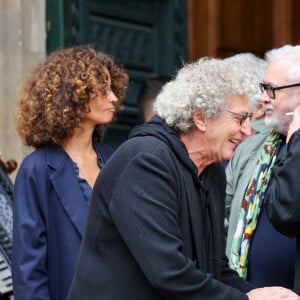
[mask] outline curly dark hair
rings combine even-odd
[[[104,95],[109,87],[107,81],[107,69],[111,78],[111,88],[119,101],[119,106],[124,97],[128,82],[128,76],[122,67],[117,65],[111,57],[104,53],[97,51],[90,46],[76,46],[55,51],[38,64],[28,77],[20,96],[17,108],[16,119],[16,129],[25,144],[37,148],[43,145],[52,145],[61,146],[65,139],[72,136],[75,128],[84,120],[85,113],[89,111],[87,104],[90,99],[90,93],[96,90],[101,91]],[[101,137],[101,124],[95,128],[94,136]]]

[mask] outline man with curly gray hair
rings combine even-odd
[[[175,79],[165,85],[155,103],[156,115],[148,122],[134,129],[131,133],[129,139],[118,148],[96,181],[90,208],[85,237],[71,289],[68,299],[147,300],[245,299],[274,299],[275,292],[279,298],[295,295],[291,291],[277,287],[256,289],[238,276],[236,272],[229,268],[224,246],[224,203],[226,183],[224,169],[218,162],[231,157],[234,149],[251,131],[251,116],[247,98],[256,88],[253,78],[236,64],[231,64],[218,59],[203,58],[196,62],[185,66],[179,71]]]

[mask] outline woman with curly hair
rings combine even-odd
[[[56,51],[50,55],[33,70],[26,82],[20,97],[17,109],[16,128],[25,145],[34,147],[35,151],[24,159],[18,172],[15,183],[13,211],[13,276],[14,300],[49,299],[66,299],[73,275],[85,226],[91,193],[97,176],[114,150],[100,142],[102,127],[112,122],[117,109],[124,96],[128,81],[128,77],[124,70],[114,62],[111,57],[88,46],[81,47],[77,46]]]

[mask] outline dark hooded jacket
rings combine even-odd
[[[217,163],[206,168],[199,179],[196,166],[189,157],[186,148],[175,131],[169,127],[158,117],[154,117],[151,122],[137,127],[131,132],[129,140],[120,146],[100,174],[95,185],[84,239],[76,272],[68,300],[92,300],[96,299],[107,300],[145,300],[182,299],[186,300],[217,299],[248,299],[244,292],[251,290],[252,286],[238,277],[236,273],[229,269],[225,255],[223,221],[224,217],[225,177],[223,168]]]

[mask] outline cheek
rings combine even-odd
[[[285,119],[285,113],[286,111],[290,111],[289,106],[290,108],[290,104],[289,103],[281,104],[276,104],[274,103],[273,105],[274,111],[270,118],[278,121],[283,119],[284,117]]]
[[[213,152],[217,153],[221,152],[224,147],[226,147],[226,145],[230,135],[228,132],[229,131],[224,128],[226,127],[220,127],[214,135],[212,140],[211,147],[213,150]]]
[[[272,104],[272,105],[274,109],[274,110],[278,111],[282,111],[283,107],[283,104],[281,103],[278,102],[280,101],[274,101]]]
[[[208,134],[213,141],[213,143],[214,143],[218,144],[223,143],[229,139],[229,137],[234,135],[239,132],[240,128],[240,126],[235,120],[227,118],[226,119],[224,118],[225,119],[220,119],[210,124],[210,130]]]
[[[218,128],[219,135],[224,139],[227,139],[229,135],[235,134],[240,130],[240,126],[236,121],[232,120],[227,120],[220,124],[220,126]]]

